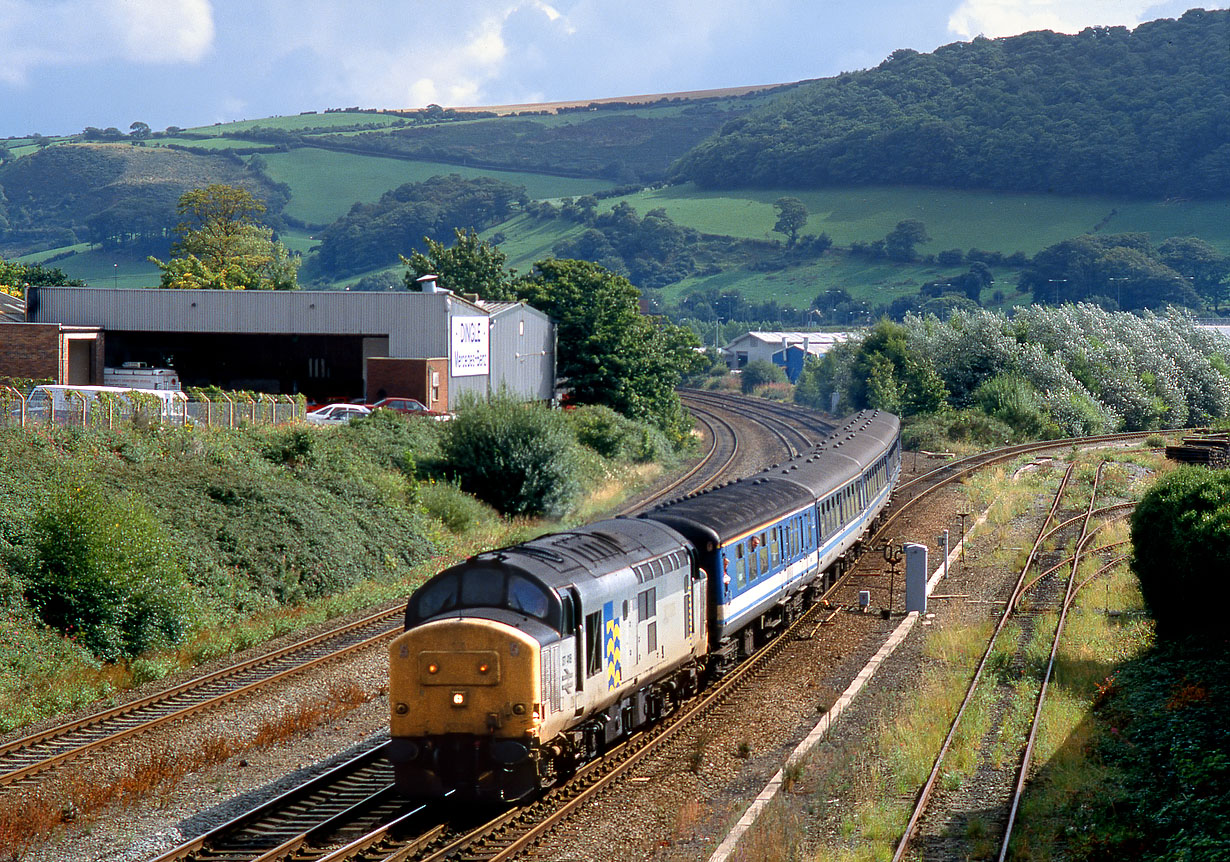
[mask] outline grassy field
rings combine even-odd
[[[707,233],[759,239],[783,237],[772,230],[777,215],[772,202],[785,195],[801,199],[811,214],[803,234],[828,233],[837,245],[883,238],[902,219],[922,220],[933,240],[917,248],[923,254],[949,249],[981,248],[1010,254],[1018,250],[1030,255],[1056,242],[1097,229],[1106,233],[1145,231],[1157,242],[1171,236],[1194,234],[1206,240],[1225,253],[1230,253],[1230,201],[1189,201],[1155,202],[1101,198],[896,187],[875,187],[819,191],[777,190],[725,192],[702,191],[691,184],[646,191],[623,198],[641,214],[663,207],[675,221]]]
[[[904,265],[869,261],[839,251],[853,242],[881,239],[905,218],[921,219],[932,239],[917,249],[925,255],[949,249],[1034,253],[1054,243],[1089,231],[1149,233],[1155,243],[1176,235],[1200,236],[1223,252],[1230,253],[1230,201],[1148,201],[909,188],[863,188],[811,192],[788,189],[712,193],[688,185],[652,190],[601,202],[604,209],[626,200],[640,215],[661,207],[678,223],[707,233],[753,239],[783,239],[772,229],[777,216],[772,202],[785,195],[800,198],[812,213],[804,234],[828,233],[838,248],[811,263],[775,272],[756,272],[740,267],[663,288],[660,299],[669,304],[696,288],[738,290],[749,300],[774,298],[786,306],[806,307],[815,296],[830,288],[841,288],[873,307],[917,290],[922,284],[963,273],[967,266]],[[310,224],[326,224],[345,214],[355,201],[371,202],[398,185],[452,172],[468,177],[488,176],[525,186],[534,200],[576,197],[609,188],[609,182],[487,170],[305,148],[262,156],[272,180],[289,184],[293,194],[285,212]],[[487,239],[499,232],[509,265],[525,273],[560,241],[581,231],[581,226],[561,221],[545,222],[520,216],[484,232]],[[69,274],[100,285],[141,286],[157,283],[157,268],[143,261],[77,248],[74,256],[53,263]],[[290,249],[306,254],[317,241],[311,229],[285,231],[281,237]],[[1007,306],[1017,301],[1015,269],[995,270],[996,290],[1003,290]],[[327,117],[337,122],[374,115],[332,114],[278,119],[293,123]],[[184,144],[225,147],[235,142],[184,140]],[[353,276],[336,283],[338,287],[356,282]],[[37,256],[42,259],[65,249],[55,249]],[[568,114],[549,119],[566,123]]]
[[[358,155],[311,148],[299,148],[289,152],[263,155],[269,176],[277,182],[285,182],[291,187],[293,196],[285,211],[290,215],[313,224],[329,223],[345,214],[355,201],[372,202],[386,191],[408,182],[419,182],[434,176],[455,173],[467,178],[490,177],[526,187],[529,195],[536,199],[586,195],[610,187],[610,182],[549,176],[539,174],[492,171],[438,163]]]
[[[403,118],[390,114],[358,112],[332,112],[269,117],[250,120],[242,120],[191,128],[184,130],[197,134],[222,135],[246,131],[256,126],[267,129],[281,129],[291,131],[299,131],[315,129],[330,130],[336,127],[342,127],[360,124],[375,124],[383,126],[392,126]]]
[[[117,256],[111,252],[85,246],[75,246],[86,249],[64,259],[51,262],[47,266],[59,268],[70,277],[85,280],[89,286],[131,288],[155,287],[159,284],[160,272],[155,265],[144,260],[134,260],[131,255]],[[36,256],[31,256],[20,260],[32,262]]]

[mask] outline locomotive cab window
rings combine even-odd
[[[563,609],[559,596],[532,579],[497,568],[470,567],[456,571],[442,573],[418,591],[407,612],[407,626],[447,613],[466,609],[503,608],[538,619],[558,630],[563,623]]]

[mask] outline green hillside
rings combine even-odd
[[[665,97],[646,103],[598,103],[496,116],[493,112],[340,110],[237,121],[98,143],[99,129],[62,139],[0,141],[0,257],[47,261],[98,286],[153,284],[148,254],[167,255],[178,193],[208,183],[241,184],[269,204],[264,218],[290,250],[304,256],[299,282],[315,290],[353,287],[370,274],[362,288],[379,290],[397,281],[397,255],[422,249],[424,236],[447,241],[454,228],[477,228],[521,273],[552,254],[593,260],[630,277],[657,310],[694,304],[689,295],[735,296],[742,315],[759,303],[766,320],[800,314],[819,294],[838,288],[859,309],[881,309],[894,299],[954,292],[992,306],[1034,300],[1015,288],[1035,256],[1083,234],[1113,239],[1088,246],[1101,258],[1082,278],[1084,296],[1120,297],[1133,278],[1132,302],[1147,304],[1177,278],[1197,285],[1208,306],[1221,307],[1215,275],[1230,247],[1230,82],[1224,73],[1230,12],[1196,12],[1135,28],[1091,28],[1075,36],[1043,33],[949,45],[929,54],[900,50],[875,69],[744,94]],[[470,215],[428,192],[436,178],[517,189],[511,203]],[[777,223],[779,199],[796,198],[808,213],[795,245]],[[903,223],[916,235],[904,250],[886,244]],[[1211,257],[1201,271],[1174,269],[1183,255]],[[1034,284],[1067,278],[1053,267]],[[974,270],[982,290],[969,288]]]
[[[288,184],[292,197],[283,212],[310,224],[328,224],[345,215],[354,202],[373,202],[388,190],[409,182],[421,182],[434,176],[456,173],[466,178],[489,177],[525,187],[531,198],[544,199],[590,194],[611,187],[609,181],[558,177],[534,173],[498,171],[454,166],[440,163],[353,154],[306,147],[285,152],[261,155],[267,175],[276,182]]]
[[[924,254],[951,248],[978,248],[1032,254],[1062,239],[1088,232],[1146,232],[1158,241],[1170,236],[1198,235],[1230,255],[1230,200],[1151,201],[1135,199],[901,187],[874,187],[812,191],[784,188],[770,190],[712,191],[686,184],[644,191],[621,197],[642,213],[661,206],[676,221],[708,233],[759,239],[782,239],[772,231],[776,216],[772,202],[785,195],[794,196],[806,205],[810,216],[803,233],[828,233],[839,246],[883,237],[903,218],[923,220],[933,240],[918,247]]]
[[[901,49],[873,69],[808,83],[750,115],[731,122],[677,165],[673,176],[709,187],[820,187],[899,184],[1158,197],[1220,197],[1230,194],[1230,141],[1225,119],[1230,110],[1230,77],[1227,73],[1230,11],[1192,10],[1177,20],[1158,20],[1135,27],[1091,27],[1072,37],[1041,30],[1014,37],[949,44],[928,55]]]

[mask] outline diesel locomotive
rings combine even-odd
[[[666,714],[700,688],[706,678],[723,673],[805,609],[835,580],[838,570],[886,506],[900,470],[900,423],[895,415],[866,410],[855,415],[808,452],[760,474],[665,504],[634,518],[613,518],[478,555],[439,573],[414,592],[407,605],[405,631],[390,644],[390,755],[399,791],[413,798],[507,802],[526,798],[602,752],[616,740]]]

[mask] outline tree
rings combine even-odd
[[[130,136],[134,139],[139,140],[143,140],[149,137],[151,130],[148,124],[140,121],[135,121],[130,126]]]
[[[910,348],[908,329],[903,326],[882,320],[873,327],[855,350],[846,397],[850,409],[887,409],[905,416],[937,411],[947,402],[948,392],[943,381],[928,357]]]
[[[1215,312],[1220,313],[1221,304],[1230,292],[1230,284],[1225,280],[1230,273],[1230,256],[1223,255],[1205,241],[1194,237],[1173,237],[1164,241],[1158,249],[1160,260],[1181,276],[1190,280],[1195,291],[1214,306]]]
[[[274,240],[272,230],[258,223],[257,217],[265,211],[265,205],[245,189],[219,184],[188,191],[180,197],[177,208],[181,221],[174,230],[180,237],[172,246],[173,259],[168,262],[150,258],[162,270],[161,287],[179,289],[197,288],[216,289],[297,289],[298,257],[292,255],[283,244]]]
[[[59,268],[46,268],[41,264],[24,264],[7,261],[0,257],[0,293],[6,293],[14,296],[22,297],[25,286],[84,286],[85,282],[80,279],[71,279]]]
[[[1131,517],[1132,567],[1139,579],[1142,595],[1154,618],[1159,636],[1173,639],[1191,635],[1225,639],[1220,610],[1230,596],[1225,573],[1230,570],[1230,473],[1194,467],[1181,467],[1159,480],[1143,497]]]
[[[642,315],[639,310],[639,292],[628,280],[588,261],[550,259],[537,263],[533,274],[518,286],[521,296],[556,320],[558,348],[557,372],[576,403],[604,404],[629,417],[650,422],[667,433],[675,444],[681,441],[691,428],[675,389],[682,377],[702,369],[704,357],[693,349],[700,345],[693,331]]]
[[[799,199],[792,197],[781,197],[775,201],[773,205],[777,211],[778,217],[773,230],[786,235],[788,239],[787,243],[788,247],[793,247],[797,240],[799,232],[807,223],[809,216],[807,208]]]
[[[403,280],[408,289],[416,289],[416,280],[424,275],[431,274],[438,275],[443,286],[457,293],[477,294],[480,299],[500,301],[516,300],[515,271],[505,267],[507,256],[496,247],[482,240],[475,231],[454,228],[455,241],[451,247],[425,236],[427,254],[415,250],[409,258],[402,257],[402,262],[409,268]]]
[[[925,225],[922,221],[914,219],[907,219],[897,223],[893,231],[886,235],[884,242],[885,252],[890,259],[897,261],[913,261],[917,256],[914,245],[927,242],[931,239],[926,230]]]

